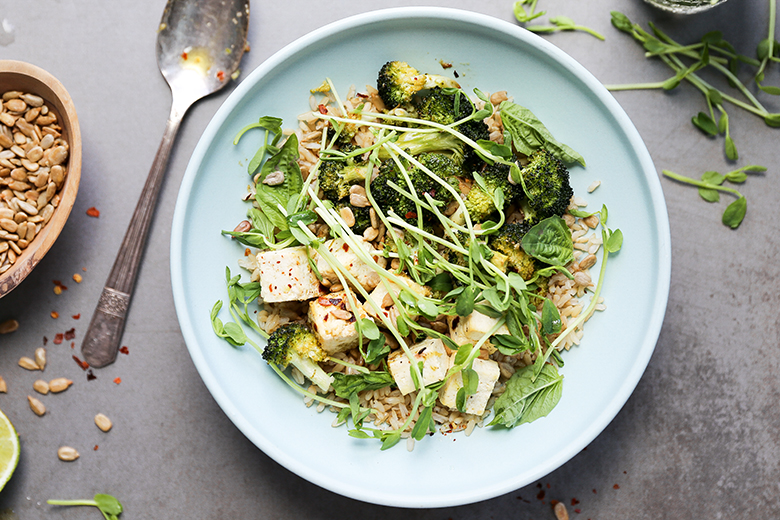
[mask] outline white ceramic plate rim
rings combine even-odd
[[[486,15],[456,9],[429,7],[410,7],[379,10],[357,15],[322,27],[284,47],[256,69],[241,83],[218,110],[198,143],[185,173],[177,200],[172,227],[171,254],[171,271],[174,299],[182,333],[196,368],[217,403],[240,430],[269,456],[293,472],[320,486],[343,495],[368,502],[403,507],[442,507],[470,503],[491,498],[526,485],[560,467],[594,439],[617,414],[633,391],[642,375],[654,350],[664,317],[668,295],[671,266],[671,241],[664,197],[650,156],[636,129],[618,103],[597,79],[572,58],[545,40],[514,25]],[[226,118],[255,83],[284,62],[318,41],[352,28],[386,20],[430,17],[487,27],[510,35],[544,52],[574,74],[608,110],[625,135],[638,158],[649,186],[658,233],[659,258],[669,260],[660,262],[655,273],[658,283],[652,299],[655,303],[651,314],[647,319],[647,332],[630,371],[623,375],[623,383],[607,405],[575,439],[542,464],[513,478],[491,485],[428,497],[390,495],[378,490],[351,485],[312,471],[298,459],[272,444],[246,419],[225,392],[220,381],[205,361],[193,328],[192,318],[187,311],[183,289],[182,249],[185,209],[201,162],[211,141]]]

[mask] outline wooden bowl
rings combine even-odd
[[[22,282],[49,250],[59,235],[72,209],[78,190],[81,172],[81,141],[80,130],[76,111],[70,96],[62,84],[52,75],[38,67],[24,62],[5,60],[0,60],[0,95],[8,91],[17,91],[33,94],[42,98],[45,104],[57,117],[57,123],[61,128],[60,132],[69,145],[68,157],[65,163],[67,173],[58,193],[60,197],[58,204],[49,220],[21,252],[12,266],[0,275],[0,298],[7,294]],[[9,187],[0,182],[0,201],[2,201],[2,192]]]

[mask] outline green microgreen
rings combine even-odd
[[[114,497],[107,494],[95,494],[92,500],[87,499],[65,500],[53,499],[47,500],[47,504],[62,506],[89,506],[98,508],[105,520],[118,520],[118,516],[123,512],[123,505]]]
[[[537,33],[551,33],[561,31],[583,31],[603,41],[604,36],[592,29],[575,23],[572,19],[564,16],[549,17],[549,22],[553,25],[525,25],[525,29]],[[546,14],[546,11],[536,11],[536,7],[538,0],[517,0],[513,6],[513,10],[515,17],[519,23],[525,24]]]

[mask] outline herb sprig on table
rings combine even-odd
[[[588,27],[576,24],[571,18],[564,16],[556,16],[548,18],[551,25],[524,25],[525,29],[537,33],[552,33],[560,31],[580,31],[585,32],[601,40],[605,39],[603,35]],[[546,11],[536,11],[536,7],[538,0],[519,0],[514,3],[513,10],[515,16],[518,22],[524,24],[533,20],[546,14]]]
[[[696,88],[704,95],[707,109],[692,116],[692,123],[704,133],[713,136],[723,134],[725,138],[724,147],[727,159],[738,160],[738,151],[730,132],[729,117],[725,107],[726,103],[743,109],[764,119],[767,125],[780,128],[780,113],[770,113],[737,76],[739,65],[744,64],[757,67],[756,82],[763,91],[770,94],[780,95],[780,88],[762,85],[767,61],[777,61],[779,47],[773,39],[774,27],[774,7],[777,0],[770,0],[770,37],[762,41],[757,50],[758,59],[739,54],[734,47],[724,39],[721,32],[713,31],[704,35],[697,44],[683,45],[675,41],[650,22],[650,33],[631,21],[625,14],[613,10],[611,22],[616,28],[633,36],[646,50],[646,57],[657,57],[671,68],[675,75],[663,81],[650,83],[635,83],[605,86],[610,90],[655,89],[672,90],[685,80]],[[707,66],[722,75],[736,91],[735,95],[741,94],[745,100],[736,97],[713,86],[696,73]]]
[[[98,508],[106,520],[118,520],[118,516],[123,512],[123,508],[120,502],[113,496],[106,494],[95,494],[92,500],[87,499],[65,500],[46,500],[49,505],[70,506],[90,506]]]

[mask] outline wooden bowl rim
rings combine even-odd
[[[19,285],[47,253],[58,237],[68,218],[76,198],[80,182],[81,170],[81,138],[78,117],[72,98],[59,80],[40,67],[24,62],[12,60],[0,60],[0,85],[8,82],[9,88],[15,88],[13,79],[9,82],[2,80],[3,76],[17,76],[22,85],[19,89],[41,96],[57,113],[61,127],[69,145],[69,155],[65,183],[60,194],[60,203],[54,212],[50,220],[17,259],[11,268],[0,276],[0,299]],[[30,88],[29,84],[33,84],[34,88]]]

